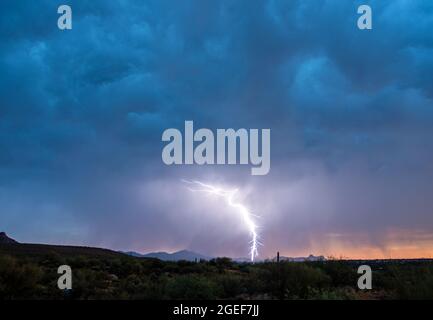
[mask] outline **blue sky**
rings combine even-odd
[[[67,1],[73,11],[73,30],[57,30],[57,8],[63,1],[23,1],[2,1],[0,18],[0,227],[20,241],[92,245],[136,251],[191,249],[208,254],[238,256],[245,255],[248,235],[229,208],[216,199],[189,194],[181,179],[194,179],[240,188],[242,201],[259,216],[263,246],[260,250],[262,257],[271,256],[278,250],[287,255],[315,254],[357,256],[433,256],[433,134],[433,4],[427,1],[339,1],[335,0],[289,1]],[[161,160],[161,134],[167,128],[182,128],[184,120],[193,120],[196,127],[212,128],[271,128],[271,171],[266,177],[251,176],[247,166],[165,166]],[[370,3],[373,11],[373,31],[357,30],[357,6]]]

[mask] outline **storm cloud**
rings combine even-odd
[[[286,255],[318,254],[357,257],[433,256],[433,32],[433,4],[426,1],[278,1],[164,1],[69,1],[73,11],[73,30],[61,31],[57,28],[57,8],[62,1],[8,1],[1,2],[0,36],[0,227],[20,241],[102,246],[117,249],[138,251],[192,249],[211,255],[246,256],[248,251],[248,234],[234,212],[218,199],[189,192],[181,179],[199,180],[241,190],[240,199],[257,215],[263,245],[259,250],[262,258],[274,255],[277,250]],[[271,128],[271,170],[267,176],[250,176],[249,166],[165,166],[161,159],[161,134],[167,128],[183,128],[184,120],[192,120],[197,128]],[[366,2],[373,11],[373,31],[357,29],[357,7]]]

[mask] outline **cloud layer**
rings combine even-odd
[[[144,251],[190,248],[209,254],[240,256],[247,255],[248,235],[234,213],[218,200],[189,193],[180,179],[196,179],[240,189],[242,201],[258,214],[264,246],[260,249],[262,257],[271,256],[278,250],[288,255],[309,253],[352,256],[433,256],[433,103],[433,5],[425,1],[368,1],[373,10],[373,31],[359,31],[356,26],[358,1],[161,1],[71,1],[74,28],[70,31],[57,30],[57,7],[64,3],[48,1],[2,1],[0,22],[0,227],[22,241],[83,244]],[[172,127],[182,128],[184,120],[193,120],[196,126],[210,128],[271,128],[271,173],[263,177],[251,177],[245,166],[169,167],[161,162],[162,130]]]

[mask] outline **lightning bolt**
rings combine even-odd
[[[193,192],[202,192],[222,197],[226,201],[228,205],[236,209],[242,218],[246,226],[249,231],[251,237],[250,244],[250,258],[253,263],[254,258],[258,256],[258,247],[261,243],[259,241],[258,228],[253,219],[253,217],[257,217],[249,211],[247,207],[242,204],[235,201],[235,197],[238,192],[238,189],[231,190],[227,190],[222,188],[207,184],[194,180],[195,181],[182,180],[183,182],[195,187],[197,188],[192,188],[188,187],[189,190]]]

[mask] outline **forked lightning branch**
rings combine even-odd
[[[251,236],[250,245],[250,259],[252,263],[258,255],[258,247],[261,243],[259,242],[258,227],[254,220],[255,215],[243,204],[236,200],[236,196],[238,192],[238,189],[225,189],[221,187],[215,186],[198,181],[194,181],[182,180],[189,185],[188,189],[193,192],[201,192],[213,195],[218,196],[224,199],[229,206],[233,208],[238,212]]]

